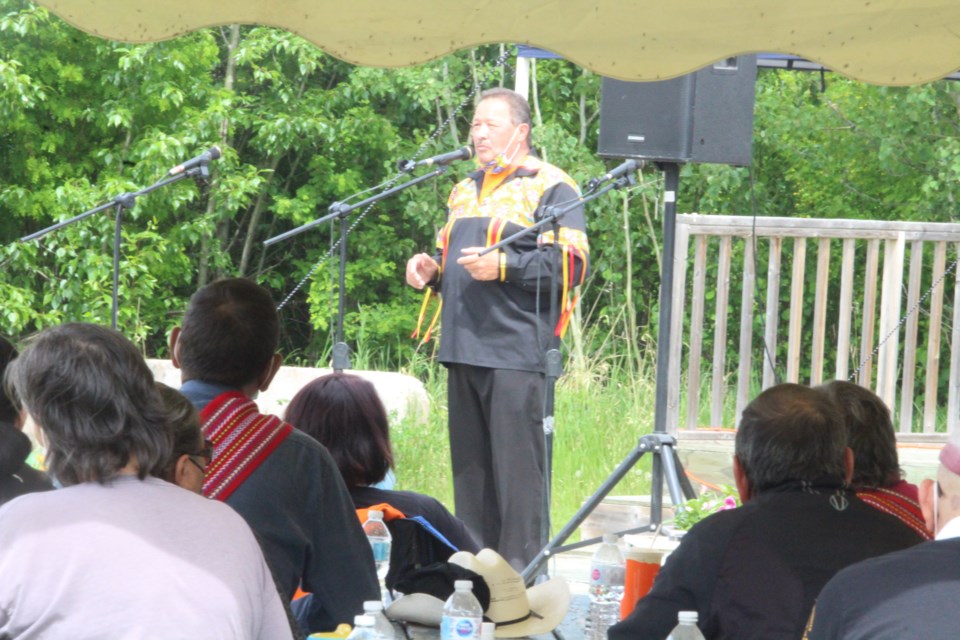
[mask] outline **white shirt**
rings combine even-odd
[[[0,509],[0,638],[141,639],[208,639],[267,640],[291,637],[291,630],[274,583],[259,546],[245,521],[226,504],[212,501],[159,479],[121,476],[104,485],[93,482],[19,497]]]

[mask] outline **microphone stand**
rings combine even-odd
[[[558,298],[559,294],[558,253],[555,249],[551,260],[551,275],[549,325],[552,329],[549,345],[544,355],[545,371],[545,383],[543,421],[543,428],[545,440],[545,467],[542,512],[541,546],[546,546],[549,537],[550,521],[550,505],[552,482],[552,455],[555,420],[554,416],[556,383],[563,372],[560,348],[560,334],[555,330],[559,321]],[[555,248],[559,246],[560,219],[569,212],[613,190],[622,188],[635,183],[635,176],[631,173],[616,179],[597,191],[595,182],[590,184],[588,194],[575,201],[547,207],[541,220],[479,252],[479,257],[514,243],[521,238],[534,233],[549,224],[552,230]],[[535,578],[534,572],[540,567],[532,563],[522,573],[525,583],[530,584]]]
[[[67,220],[55,224],[21,238],[20,242],[27,242],[41,237],[47,234],[74,223],[111,207],[115,207],[115,218],[113,248],[113,262],[111,326],[115,331],[118,327],[118,304],[119,272],[122,218],[123,211],[131,209],[135,206],[137,198],[169,184],[175,183],[188,177],[195,177],[203,179],[209,178],[209,171],[208,162],[203,162],[197,166],[172,176],[167,176],[148,187],[132,193],[122,193],[109,202],[103,204]]]
[[[332,355],[334,372],[339,372],[351,368],[349,347],[344,340],[345,284],[345,270],[347,255],[347,235],[348,231],[347,220],[348,215],[355,210],[375,203],[399,192],[445,173],[447,166],[443,164],[432,171],[374,195],[354,204],[335,202],[329,206],[327,215],[264,241],[264,246],[269,246],[298,235],[314,227],[336,218],[340,220],[338,310],[334,345]]]

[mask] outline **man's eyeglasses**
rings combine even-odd
[[[204,473],[206,472],[206,468],[211,462],[213,458],[213,443],[208,440],[204,440],[204,446],[200,451],[187,454],[188,458],[200,471]],[[198,458],[202,460],[203,464],[202,465],[197,460]]]

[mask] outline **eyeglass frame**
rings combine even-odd
[[[206,474],[206,468],[212,463],[214,452],[214,445],[210,440],[204,439],[204,444],[202,450],[195,452],[186,454],[188,458],[202,473]],[[197,462],[196,458],[201,458],[204,462],[204,466]]]

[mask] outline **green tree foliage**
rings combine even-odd
[[[111,42],[83,34],[25,0],[0,0],[0,294],[0,332],[16,336],[68,319],[109,323],[113,214],[107,210],[27,244],[16,239],[156,182],[169,168],[216,143],[225,150],[207,187],[186,180],[143,196],[123,215],[120,326],[152,355],[164,353],[168,330],[196,287],[220,275],[246,275],[268,285],[284,306],[284,348],[307,362],[328,357],[336,305],[336,259],[327,259],[335,226],[320,226],[266,249],[262,240],[325,215],[332,204],[396,178],[396,160],[434,154],[466,144],[475,86],[513,86],[512,51],[507,47],[507,65],[496,66],[504,47],[483,46],[416,67],[390,70],[355,67],[329,56],[295,35],[269,27],[237,26],[203,30],[166,42],[138,45]],[[950,220],[958,172],[957,88],[948,82],[898,89],[870,87],[829,75],[823,87],[819,75],[763,71],[758,78],[753,170],[712,165],[683,167],[678,210],[715,213]],[[386,365],[396,365],[415,345],[407,337],[415,323],[421,296],[403,284],[403,265],[410,254],[432,248],[450,187],[465,171],[457,164],[442,177],[351,214],[346,271],[346,333],[351,345],[388,354]],[[593,330],[582,335],[582,351],[615,353],[610,336],[654,344],[660,266],[661,180],[657,168],[650,165],[630,191],[605,195],[588,206],[593,274],[584,292],[584,309]],[[562,60],[540,60],[534,69],[535,144],[549,161],[567,169],[581,185],[611,165],[596,156],[601,78]],[[296,285],[316,268],[301,290]]]

